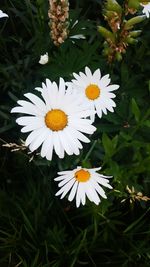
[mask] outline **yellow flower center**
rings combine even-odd
[[[81,170],[75,172],[75,179],[79,182],[87,182],[90,178],[90,173],[89,172],[84,170],[85,169],[81,169]]]
[[[45,116],[45,122],[46,126],[52,130],[53,131],[58,131],[63,130],[66,126],[68,122],[68,118],[66,114],[61,110],[57,109],[53,109],[55,110],[48,111],[46,115]]]
[[[90,100],[94,100],[98,98],[100,94],[100,88],[95,84],[90,84],[90,85],[86,87],[85,92],[85,93],[88,99],[89,98]]]

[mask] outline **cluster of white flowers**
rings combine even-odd
[[[30,132],[25,142],[31,151],[32,152],[41,147],[40,155],[47,158],[47,160],[52,160],[53,152],[55,152],[59,158],[64,158],[65,154],[72,155],[79,155],[80,151],[83,147],[82,143],[89,143],[90,141],[86,134],[91,135],[96,131],[96,127],[92,125],[95,119],[96,113],[100,119],[103,113],[107,115],[107,110],[113,112],[116,105],[112,99],[117,96],[111,92],[117,90],[120,86],[110,84],[111,80],[108,74],[102,77],[99,68],[92,74],[91,70],[87,67],[85,69],[85,73],[81,72],[79,74],[73,73],[74,79],[70,82],[65,82],[61,77],[58,85],[46,78],[46,84],[42,83],[42,87],[35,88],[41,96],[41,98],[31,92],[24,95],[29,101],[25,100],[19,100],[18,102],[19,106],[15,107],[10,111],[13,113],[22,113],[27,115],[21,117],[16,120],[16,123],[24,127],[20,130],[24,133]],[[106,198],[105,192],[99,184],[109,188],[113,188],[109,184],[108,177],[95,173],[101,168],[93,169],[87,169],[79,167],[77,169],[70,171],[66,171],[58,173],[61,176],[54,179],[57,181],[61,180],[58,186],[63,186],[56,195],[61,195],[62,199],[68,192],[71,189],[68,199],[71,201],[76,193],[76,204],[78,208],[81,202],[84,206],[86,196],[93,202],[98,205],[100,201],[98,194],[105,198]]]
[[[52,159],[53,151],[57,154],[59,158],[64,158],[65,152],[69,155],[79,155],[82,146],[81,142],[87,143],[91,140],[84,135],[87,134],[92,135],[97,128],[91,124],[95,121],[95,113],[101,118],[102,117],[102,113],[107,114],[107,110],[113,112],[116,105],[112,99],[116,96],[112,91],[117,90],[119,86],[110,84],[110,79],[109,75],[101,76],[100,69],[98,69],[92,74],[89,68],[85,67],[85,73],[73,74],[75,78],[70,82],[65,82],[61,77],[58,85],[54,82],[52,82],[48,79],[46,79],[46,84],[42,83],[42,87],[34,88],[40,92],[42,99],[32,93],[26,93],[24,96],[31,101],[19,100],[18,102],[19,106],[12,109],[11,112],[23,113],[29,115],[18,118],[15,122],[24,127],[20,130],[25,133],[27,132],[31,132],[26,139],[26,144],[32,152],[39,148],[41,145],[41,156],[50,160]]]
[[[30,132],[25,142],[25,144],[32,152],[41,147],[40,153],[41,157],[46,157],[47,160],[52,160],[54,151],[59,158],[64,158],[65,154],[72,155],[79,155],[80,151],[83,147],[82,143],[89,143],[90,139],[85,135],[91,135],[96,131],[96,127],[93,125],[96,115],[100,118],[109,111],[114,112],[116,105],[113,99],[117,96],[113,93],[119,88],[119,85],[111,84],[110,74],[101,77],[101,72],[98,68],[93,74],[88,67],[85,67],[85,72],[73,73],[73,79],[66,83],[61,77],[58,85],[46,78],[46,84],[42,83],[42,87],[34,88],[37,90],[41,97],[38,96],[32,93],[28,93],[24,95],[29,101],[25,100],[19,100],[18,102],[19,106],[15,107],[10,111],[13,113],[22,113],[27,115],[21,117],[16,120],[16,123],[24,127],[20,130],[24,133]],[[85,205],[86,201],[86,197],[97,205],[100,203],[100,197],[107,198],[102,186],[112,189],[108,179],[112,176],[107,176],[97,173],[101,168],[86,169],[82,167],[78,167],[73,170],[58,172],[58,177],[53,180],[59,181],[58,186],[62,188],[55,195],[61,195],[62,198],[69,193],[68,200],[71,201],[76,197],[76,206]],[[141,5],[143,8],[142,12],[148,17],[150,12],[150,2],[142,2]],[[43,65],[49,62],[48,52],[40,57],[39,63]],[[9,16],[0,10],[0,18],[7,17]],[[71,36],[71,38],[86,38],[82,35]]]
[[[30,151],[32,152],[41,147],[40,155],[48,160],[52,160],[54,151],[59,158],[64,158],[65,154],[72,155],[79,155],[80,151],[83,147],[82,143],[89,143],[90,139],[86,135],[91,135],[96,131],[96,127],[92,125],[95,120],[95,115],[101,118],[103,114],[107,114],[108,111],[113,112],[116,105],[113,99],[116,97],[114,91],[118,89],[120,85],[112,84],[109,74],[102,77],[100,69],[97,69],[93,74],[88,67],[85,67],[85,72],[73,73],[74,79],[70,82],[65,82],[61,77],[58,85],[46,78],[46,84],[42,83],[42,87],[34,88],[41,94],[41,98],[31,92],[24,95],[29,101],[25,100],[19,100],[18,102],[19,106],[15,107],[10,111],[13,113],[22,113],[27,115],[17,119],[16,123],[24,127],[20,130],[24,133],[30,132],[24,144],[29,147]],[[68,200],[72,201],[76,195],[76,206],[85,205],[86,197],[97,205],[100,203],[100,196],[107,199],[107,197],[101,185],[110,189],[112,189],[108,179],[112,176],[107,176],[97,173],[101,168],[85,169],[87,168],[77,167],[76,169],[67,171],[58,172],[58,177],[53,180],[59,181],[58,186],[62,188],[55,195],[61,195],[61,199],[69,192]],[[142,12],[149,18],[150,10],[150,1],[145,1],[141,1]],[[49,59],[48,52],[40,56],[39,64],[44,65],[48,63]],[[80,34],[69,37],[73,39],[85,39],[84,34]],[[8,17],[9,16],[0,9],[0,18]],[[76,20],[72,27],[73,27],[79,22]]]

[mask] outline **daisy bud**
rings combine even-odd
[[[48,58],[48,53],[45,54],[40,56],[39,64],[40,64],[44,65],[48,63],[49,57]]]

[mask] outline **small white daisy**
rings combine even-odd
[[[53,149],[59,157],[63,159],[65,151],[69,155],[79,155],[80,152],[79,149],[82,149],[82,145],[80,141],[87,143],[91,141],[82,133],[88,134],[92,134],[96,129],[92,124],[91,119],[84,119],[91,115],[91,111],[87,109],[86,105],[82,103],[82,99],[76,97],[76,94],[72,94],[71,90],[65,91],[65,84],[64,80],[60,77],[59,88],[56,83],[46,79],[46,84],[42,83],[43,88],[36,88],[41,94],[44,100],[42,100],[37,96],[31,93],[23,95],[32,102],[21,100],[17,102],[20,106],[12,109],[11,112],[28,114],[27,116],[21,117],[16,120],[19,125],[24,126],[21,131],[25,133],[27,132],[31,132],[28,136],[24,145],[29,146],[31,153],[42,145],[40,156],[45,157],[49,160],[52,160]]]
[[[47,51],[46,54],[40,56],[39,64],[40,64],[44,65],[48,63],[49,59]]]
[[[150,2],[148,1],[143,1],[141,4],[141,5],[143,8],[142,13],[143,11],[143,15],[144,13],[148,19],[150,16]]]
[[[85,169],[87,168],[78,167],[75,169],[70,171],[66,171],[58,172],[58,177],[53,180],[58,181],[60,181],[58,185],[59,187],[63,187],[56,193],[56,196],[61,195],[61,199],[65,197],[66,194],[70,191],[68,198],[69,201],[72,201],[76,195],[76,206],[79,207],[81,203],[85,206],[86,200],[86,195],[90,201],[95,203],[97,205],[99,204],[101,200],[100,201],[99,195],[104,198],[106,199],[107,197],[101,185],[108,188],[112,189],[112,187],[109,183],[109,178],[112,178],[112,176],[105,176],[96,172],[102,168]]]
[[[0,18],[7,17],[9,16],[1,10],[0,11]]]
[[[89,108],[92,109],[96,110],[96,112],[99,118],[103,117],[102,116],[102,112],[107,115],[107,110],[111,111],[109,112],[114,112],[114,108],[116,105],[112,98],[114,98],[117,96],[111,91],[117,90],[120,86],[115,84],[113,85],[110,84],[110,79],[109,74],[105,75],[106,76],[101,77],[101,73],[99,68],[92,74],[90,69],[87,66],[85,69],[85,73],[81,72],[79,74],[73,73],[73,76],[76,78],[71,81],[73,82],[67,82],[68,86],[72,86],[78,93],[84,97],[86,103],[89,104]],[[90,118],[94,121],[94,116]]]

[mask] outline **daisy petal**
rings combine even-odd
[[[87,77],[91,78],[92,76],[92,74],[89,68],[87,67],[85,67],[85,72],[87,76]]]
[[[78,185],[78,182],[76,181],[73,186],[71,190],[69,195],[68,200],[71,201],[74,199],[77,189]]]
[[[54,149],[57,155],[61,158],[65,157],[64,156],[64,150],[61,143],[60,144],[60,140],[59,137],[58,132],[53,133],[54,136],[53,141],[54,145]]]
[[[82,183],[79,183],[77,191],[76,200],[76,206],[79,207],[80,206],[80,202],[83,204],[81,205],[85,205],[86,197],[84,187]]]
[[[29,147],[32,152],[36,150],[37,148],[41,146],[41,145],[46,139],[49,133],[49,130],[45,128],[42,133],[42,134],[38,136],[35,140],[31,142]]]
[[[28,136],[25,142],[25,145],[28,146],[32,143],[30,142],[34,142],[32,141],[34,140],[43,133],[43,128],[39,128],[41,129],[37,129],[31,132]]]
[[[90,201],[95,203],[97,206],[100,202],[100,198],[99,198],[97,193],[96,192],[93,188],[86,184],[85,187],[85,192]]]
[[[34,105],[35,103],[35,107],[36,106],[41,110],[44,112],[46,112],[46,109],[45,104],[40,98],[35,95],[31,93],[28,93],[23,95],[30,100],[30,102],[31,100]]]
[[[97,69],[93,74],[93,79],[95,80],[99,80],[101,78],[101,74],[100,69]]]
[[[69,191],[73,185],[75,181],[74,177],[73,179],[72,179],[59,190],[55,195],[57,196],[62,194],[61,198],[63,198]]]

